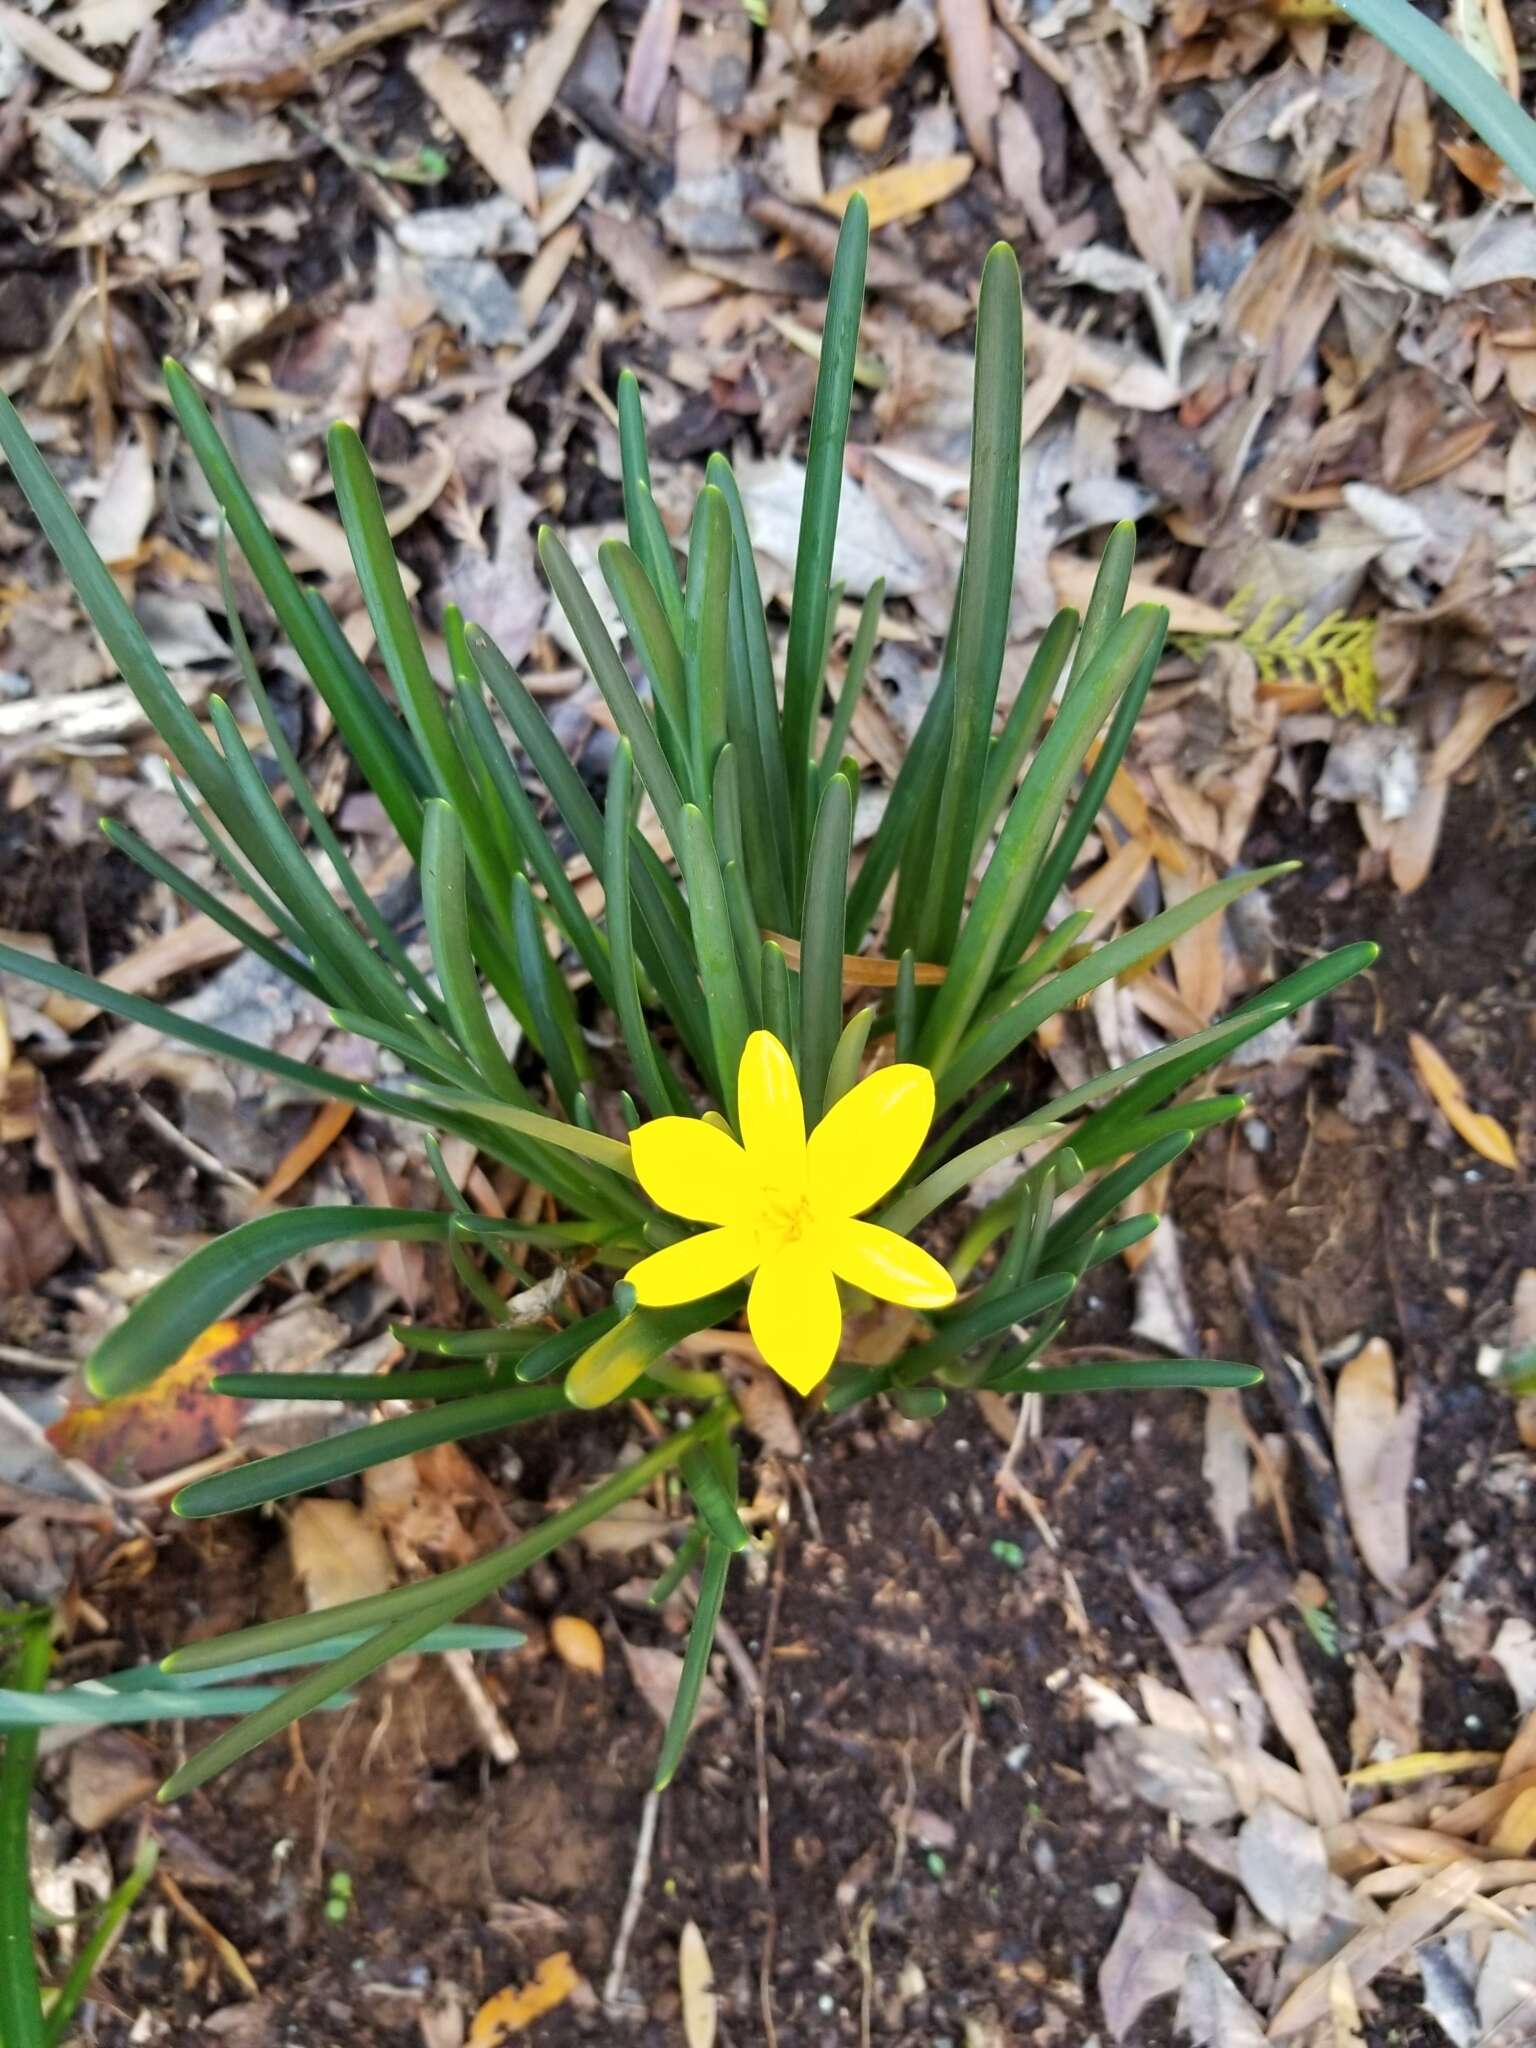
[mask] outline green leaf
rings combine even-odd
[[[733,1476],[732,1485],[728,1487],[723,1473],[712,1453],[717,1445],[691,1450],[681,1462],[681,1475],[711,1539],[732,1552],[744,1550],[750,1545],[750,1535],[738,1512],[734,1486],[734,1458],[727,1461]]]
[[[1134,564],[1136,537],[1134,521],[1123,520],[1113,527],[1099,562],[1067,684],[1068,695],[1080,684],[1115,626],[1122,618]]]
[[[58,1991],[46,2019],[43,2037],[45,2048],[57,2048],[65,2040],[79,2006],[88,1991],[94,1974],[110,1949],[144,1887],[156,1870],[161,1844],[152,1837],[140,1844],[127,1877],[114,1889],[98,1913],[88,1936],[81,1944],[62,1987]]]
[[[682,1759],[694,1721],[721,1612],[732,1552],[727,1546],[711,1537],[706,1541],[698,1600],[689,1636],[674,1705],[665,1734],[653,1784],[655,1791],[664,1790],[671,1782]]]
[[[851,649],[844,681],[838,696],[822,751],[818,775],[818,793],[824,793],[842,758],[878,631],[885,590],[885,578],[877,577],[866,594]]]
[[[1339,0],[1344,12],[1383,42],[1461,116],[1534,194],[1536,190],[1536,125],[1517,102],[1458,41],[1404,0]]]
[[[940,783],[935,841],[923,854],[931,864],[931,882],[915,943],[920,958],[947,962],[959,933],[977,831],[993,718],[1007,639],[1016,563],[1023,369],[1022,303],[1018,264],[1010,245],[999,241],[990,251],[983,269],[976,336],[975,379],[967,527],[954,630],[956,685],[947,772]]]
[[[647,1605],[660,1609],[672,1597],[694,1566],[703,1550],[707,1539],[707,1533],[702,1524],[695,1523],[684,1539],[672,1561],[658,1577],[647,1596]]]
[[[618,404],[622,487],[630,541],[665,612],[675,642],[681,647],[684,631],[684,600],[674,552],[651,495],[651,482],[639,388],[632,370],[621,371],[618,383]]]
[[[844,212],[828,294],[808,445],[805,486],[795,569],[786,662],[782,728],[792,817],[803,818],[807,793],[805,777],[820,699],[829,593],[868,250],[869,216],[863,196],[855,194]]]
[[[715,841],[722,866],[722,879],[739,968],[753,1028],[761,1021],[761,938],[752,898],[746,879],[748,864],[743,836],[737,754],[733,744],[726,744],[717,755],[714,774],[713,808]]]
[[[877,1013],[874,1005],[867,1005],[854,1013],[842,1030],[831,1060],[821,1114],[825,1115],[857,1082],[863,1057]]]
[[[173,1497],[172,1506],[177,1516],[193,1519],[235,1512],[323,1486],[399,1457],[566,1410],[569,1406],[562,1387],[513,1386],[443,1403],[437,1407],[376,1422],[192,1482]]]
[[[434,964],[456,1035],[485,1084],[495,1094],[523,1107],[531,1103],[499,1040],[489,1014],[474,961],[468,921],[464,845],[458,817],[449,802],[431,798],[425,806],[420,873],[423,903]]]
[[[528,1348],[525,1339],[539,1340],[549,1333],[539,1328],[513,1328],[464,1334],[501,1338],[504,1346],[480,1364],[423,1368],[390,1373],[298,1373],[268,1372],[217,1374],[210,1384],[212,1392],[244,1399],[337,1402],[370,1405],[389,1400],[455,1399],[520,1384],[510,1362]],[[494,1361],[504,1357],[509,1361],[504,1367]]]
[[[7,2048],[44,2048],[45,2034],[31,1922],[30,1841],[30,1804],[38,1747],[38,1731],[26,1730],[8,1734],[0,1760],[0,2038]],[[24,1695],[42,1694],[51,1660],[47,1618],[43,1616],[25,1626],[11,1662],[16,1691]]]
[[[953,1059],[966,1028],[999,963],[1008,935],[1053,834],[1065,794],[1097,729],[1140,666],[1148,645],[1166,629],[1166,612],[1145,605],[1128,614],[1108,639],[1078,688],[1062,705],[1010,809],[995,851],[983,875],[922,1037],[921,1059],[941,1076]]]
[[[314,1206],[253,1218],[198,1249],[145,1294],[96,1348],[85,1368],[91,1391],[106,1399],[148,1384],[184,1354],[194,1340],[250,1289],[286,1261],[325,1244],[350,1241],[447,1242],[454,1218],[443,1212],[378,1207]]]
[[[1159,1390],[1241,1388],[1260,1383],[1263,1373],[1250,1366],[1226,1361],[1202,1359],[1090,1362],[1058,1367],[1028,1367],[990,1382],[994,1390],[1004,1392],[1029,1391],[1047,1395],[1110,1391],[1146,1392]]]
[[[586,1409],[601,1407],[619,1398],[672,1347],[698,1330],[709,1328],[740,1305],[744,1295],[740,1287],[667,1309],[633,1308],[587,1346],[573,1365],[566,1384],[571,1404]]]
[[[658,709],[662,739],[675,774],[680,778],[687,774],[688,711],[684,661],[666,613],[635,550],[618,540],[607,540],[598,547],[599,566],[650,681]]]
[[[516,1369],[518,1380],[527,1383],[537,1382],[571,1365],[600,1338],[617,1327],[621,1317],[618,1308],[610,1306],[576,1322],[566,1329],[547,1335],[518,1362]]]
[[[542,527],[538,539],[539,556],[547,578],[575,638],[586,665],[606,702],[621,736],[630,740],[638,773],[653,802],[675,854],[681,843],[683,797],[660,742],[657,731],[639,698],[595,604],[566,549],[550,528]]]
[[[751,1023],[736,956],[736,949],[716,850],[702,811],[691,804],[683,810],[679,854],[686,881],[699,973],[705,999],[714,1058],[714,1091],[732,1122],[736,1117],[737,1072]]]
[[[513,921],[519,972],[551,1080],[567,1113],[574,1116],[583,1080],[590,1075],[591,1065],[568,986],[557,962],[552,959],[546,945],[537,903],[524,875],[512,876]]]
[[[631,918],[629,843],[631,820],[632,750],[627,740],[620,740],[610,763],[601,872],[603,879],[615,1009],[637,1083],[654,1117],[688,1109],[686,1096],[659,1054],[648,1026],[641,997]]]
[[[711,820],[715,763],[727,740],[727,654],[730,582],[732,565],[729,511],[723,494],[707,483],[696,501],[692,525],[685,601],[684,670],[694,799]]]
[[[816,1105],[825,1101],[829,1073],[843,1025],[842,989],[848,866],[851,855],[853,812],[852,795],[845,777],[836,774],[827,786],[818,811],[807,870],[801,932],[798,1065],[802,1091],[809,1114],[814,1120]]]
[[[920,854],[922,843],[917,827],[925,809],[932,805],[947,760],[954,696],[954,633],[952,629],[945,644],[939,679],[899,769],[875,834],[867,848],[850,894],[847,918],[847,946],[857,950],[875,917],[889,883],[907,853]],[[897,958],[910,941],[891,935],[886,951]]]
[[[785,953],[775,941],[764,941],[761,954],[763,999],[762,1010],[764,1025],[793,1055],[795,1044],[794,1011],[791,996],[790,976]]]
[[[1018,1154],[1045,1137],[1056,1135],[1063,1127],[1046,1116],[1026,1120],[988,1138],[943,1163],[896,1199],[877,1219],[883,1226],[904,1236],[943,1203],[986,1170]]]
[[[498,1102],[469,1098],[422,1082],[404,1083],[408,1100],[454,1107],[475,1121],[515,1131],[536,1140],[538,1144],[575,1155],[631,1182],[636,1179],[628,1145],[537,1111]],[[634,1214],[642,1207],[628,1189],[609,1182],[592,1182],[593,1189],[613,1196],[625,1213]]]
[[[1157,1139],[1103,1177],[1050,1225],[1040,1256],[1047,1265],[1070,1261],[1073,1249],[1151,1177],[1182,1155],[1192,1142],[1192,1133],[1184,1128]]]
[[[285,1691],[276,1700],[195,1755],[161,1788],[159,1799],[168,1802],[199,1785],[341,1689],[355,1685],[385,1663],[502,1586],[677,1463],[687,1449],[723,1425],[723,1416],[711,1413],[621,1469],[515,1543],[437,1577],[307,1615],[294,1616],[189,1647],[167,1661],[167,1668],[204,1669],[319,1640],[350,1628],[377,1627],[363,1644]]]
[[[1273,867],[1231,875],[1095,950],[1084,959],[1024,994],[1000,1015],[979,1024],[965,1040],[939,1085],[939,1106],[944,1107],[989,1074],[1048,1019],[1110,979],[1132,971],[1174,943],[1179,937],[1256,887],[1295,870],[1297,863],[1277,863]],[[1006,996],[1017,986],[1011,976],[1000,992]]]
[[[1072,608],[1064,608],[1056,613],[1042,638],[1007,715],[1003,731],[986,756],[986,771],[972,851],[973,868],[1014,790],[1027,757],[1036,740],[1077,633],[1078,617]]]

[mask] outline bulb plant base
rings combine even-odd
[[[618,1502],[664,1480],[694,1518],[662,1593],[693,1585],[694,1625],[657,1783],[681,1761],[733,1558],[750,1541],[737,1498],[736,1409],[721,1380],[673,1361],[679,1343],[743,1315],[769,1365],[833,1410],[882,1393],[919,1416],[974,1388],[1060,1392],[1247,1384],[1248,1367],[1207,1359],[1041,1365],[1082,1277],[1153,1227],[1126,1205],[1203,1130],[1240,1112],[1240,1096],[1201,1094],[1202,1078],[1237,1049],[1369,964],[1368,944],[1313,961],[1218,1022],[1005,1121],[1032,1034],[1111,980],[1144,971],[1188,931],[1286,868],[1234,874],[1102,944],[1077,944],[1086,917],[1056,910],[1126,749],[1164,647],[1166,612],[1128,599],[1134,533],[1111,533],[1085,615],[1059,612],[998,722],[1016,558],[1023,362],[1020,278],[1010,249],[993,249],[980,284],[968,525],[957,599],[937,686],[858,869],[852,855],[859,769],[844,747],[878,627],[882,588],[869,590],[840,686],[827,673],[840,605],[834,549],[869,232],[858,199],[844,217],[827,303],[782,676],[731,465],[712,456],[680,551],[653,499],[637,380],[626,371],[617,394],[627,536],[600,549],[599,569],[624,627],[627,659],[557,536],[539,535],[542,565],[619,738],[602,804],[574,768],[519,674],[475,622],[446,613],[447,692],[429,667],[361,440],[343,423],[330,434],[331,478],[385,679],[359,660],[324,601],[292,574],[189,375],[166,368],[174,414],[221,513],[217,556],[235,657],[285,793],[281,800],[224,702],[193,718],[9,403],[0,396],[0,447],[111,654],[176,763],[176,791],[251,920],[117,825],[112,842],[379,1049],[377,1081],[302,1064],[70,970],[0,946],[0,967],[303,1089],[420,1124],[443,1194],[432,1209],[313,1207],[263,1214],[200,1250],[148,1294],[96,1350],[87,1377],[106,1397],[145,1385],[273,1269],[331,1241],[415,1241],[443,1246],[483,1326],[397,1332],[440,1362],[371,1382],[319,1374],[280,1382],[287,1398],[416,1397],[413,1411],[189,1485],[175,1507],[200,1516],[279,1499],[425,1447],[644,1392],[675,1418],[663,1440],[512,1545],[433,1579],[191,1646],[169,1658],[161,1681],[313,1661],[177,1770],[161,1796],[174,1797],[468,1612]],[[283,734],[241,625],[231,553],[236,548],[419,872],[430,973],[368,895]],[[436,1137],[452,1135],[547,1193],[547,1221],[525,1225],[474,1215],[443,1166]],[[906,1305],[916,1333],[904,1356],[878,1370],[836,1365],[844,1308],[872,1296]],[[915,1239],[992,1166],[1028,1157],[1008,1193],[970,1219],[946,1265]],[[553,1311],[522,1315],[516,1290],[559,1263],[570,1278]],[[565,873],[566,839],[603,882],[602,916],[590,915]],[[849,1014],[845,978],[871,994]]]

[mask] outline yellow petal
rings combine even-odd
[[[768,1365],[798,1391],[806,1394],[825,1376],[835,1358],[841,1334],[841,1306],[833,1273],[815,1238],[780,1249],[764,1261],[753,1283],[748,1309],[751,1334]]]
[[[756,1233],[743,1228],[729,1227],[706,1231],[647,1256],[630,1268],[627,1275],[641,1306],[658,1308],[678,1305],[709,1295],[744,1277],[758,1261]]]
[[[957,1288],[949,1273],[930,1254],[907,1239],[880,1226],[854,1219],[824,1225],[817,1236],[837,1276],[873,1296],[911,1308],[932,1309],[949,1306],[956,1298]]]
[[[804,1109],[798,1080],[789,1052],[771,1032],[760,1030],[751,1033],[743,1050],[738,1073],[738,1112],[743,1141],[755,1176],[777,1190],[798,1190],[803,1183],[805,1159]]]
[[[898,1182],[917,1157],[932,1121],[935,1102],[934,1078],[925,1067],[900,1063],[874,1072],[843,1096],[811,1134],[807,1150],[806,1181],[816,1213],[827,1218],[858,1215],[873,1205]]]
[[[641,1125],[630,1136],[631,1157],[642,1190],[662,1209],[691,1220],[722,1224],[745,1223],[756,1211],[755,1185],[745,1153],[732,1137],[703,1120],[670,1115]]]

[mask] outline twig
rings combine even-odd
[[[647,1793],[643,1808],[630,1881],[603,1991],[603,2010],[612,2021],[621,2018],[624,2009],[623,1990],[628,1951],[638,1919],[650,1872],[654,1840],[661,1794],[654,1788]]]
[[[1237,1254],[1231,1261],[1232,1281],[1255,1338],[1267,1387],[1281,1414],[1288,1435],[1296,1447],[1326,1554],[1337,1617],[1339,1645],[1346,1652],[1357,1649],[1365,1629],[1365,1613],[1356,1558],[1334,1465],[1310,1402],[1300,1388],[1279,1339],[1266,1302],[1245,1258]]]

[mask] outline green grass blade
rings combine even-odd
[[[173,1496],[172,1508],[179,1517],[193,1519],[236,1512],[327,1485],[396,1458],[564,1411],[569,1407],[562,1386],[548,1387],[514,1386],[446,1402],[433,1408],[372,1423],[195,1481]]]
[[[1252,1366],[1226,1361],[1203,1359],[1152,1359],[1141,1361],[1088,1362],[1060,1367],[1027,1366],[1009,1376],[993,1377],[989,1383],[996,1392],[1036,1392],[1047,1395],[1110,1391],[1143,1392],[1194,1389],[1244,1388],[1260,1383],[1263,1374]]]
[[[681,1475],[710,1538],[732,1552],[744,1550],[750,1545],[750,1535],[739,1514],[734,1490],[734,1460],[728,1461],[733,1477],[733,1484],[728,1487],[720,1465],[712,1454],[716,1445],[694,1448],[681,1460]]]
[[[867,1005],[854,1013],[842,1030],[830,1063],[821,1114],[825,1115],[857,1082],[866,1047],[877,1014],[874,1005]]]
[[[1127,520],[1119,522],[1112,530],[1102,554],[1084,617],[1080,636],[1068,678],[1067,695],[1076,689],[1123,615],[1134,563],[1136,539],[1134,522]]]
[[[597,609],[565,547],[551,529],[544,527],[539,532],[539,555],[547,577],[579,647],[585,663],[608,706],[620,734],[631,742],[637,771],[654,804],[675,853],[679,850],[683,797],[652,722],[638,696]]]
[[[1060,1131],[1061,1126],[1042,1114],[993,1135],[941,1164],[896,1199],[877,1219],[885,1227],[905,1235],[934,1210],[985,1171],[1025,1150],[1028,1146]]]
[[[519,970],[545,1062],[559,1098],[568,1115],[575,1115],[583,1080],[590,1075],[591,1065],[569,990],[557,961],[552,959],[545,942],[539,908],[525,877],[519,873],[512,877],[513,924]]]
[[[786,662],[782,729],[792,817],[803,819],[807,792],[805,778],[819,704],[830,584],[868,250],[869,214],[861,194],[853,196],[844,212],[828,294],[807,454],[806,478],[794,577]]]
[[[617,400],[623,497],[631,544],[665,612],[676,644],[681,647],[684,630],[684,600],[674,552],[651,494],[651,480],[639,386],[633,372],[626,368],[619,374]]]
[[[1086,958],[1030,991],[1003,1014],[981,1024],[966,1040],[939,1085],[940,1108],[988,1075],[1045,1021],[1113,977],[1129,973],[1170,946],[1179,937],[1247,892],[1295,869],[1296,863],[1277,863],[1273,867],[1230,876],[1091,952]]]
[[[1078,616],[1070,607],[1057,612],[1041,640],[1007,716],[1003,732],[988,751],[985,777],[972,850],[973,867],[1013,792],[1028,755],[1034,745],[1077,633]]]
[[[132,830],[114,819],[103,818],[100,822],[103,835],[111,845],[235,938],[242,947],[258,956],[291,981],[323,1001],[328,1000],[327,991],[306,960],[281,946],[269,935],[256,928],[230,906],[144,842]]]
[[[901,952],[898,968],[898,977],[893,1005],[893,1024],[896,1059],[902,1063],[915,1060],[919,1033],[918,989],[915,976],[916,956],[910,947]]]
[[[458,1102],[465,1114],[490,1125],[515,1131],[539,1143],[598,1165],[628,1183],[636,1177],[627,1144],[538,1111],[504,1103],[472,1099]],[[455,1106],[454,1093],[422,1084],[406,1084],[409,1094],[431,1104],[442,1101],[447,1106]],[[626,1211],[633,1209],[638,1199],[616,1182],[611,1190],[622,1197]]]
[[[172,685],[130,607],[9,400],[0,391],[0,447],[24,496],[113,660],[155,728],[209,800],[233,810],[238,806],[235,791],[220,757]]]
[[[29,1728],[8,1734],[0,1760],[0,2039],[7,2048],[43,2048],[46,2039],[31,1923],[30,1804],[38,1747],[38,1731]],[[52,1656],[46,1615],[25,1624],[11,1662],[16,1691],[26,1695],[42,1694]]]
[[[865,597],[850,653],[844,681],[839,693],[822,750],[818,773],[818,798],[836,772],[842,758],[878,631],[886,584],[882,577],[874,580]]]
[[[924,810],[930,806],[948,753],[954,694],[953,632],[945,645],[939,679],[900,768],[883,813],[850,894],[847,922],[848,945],[857,950],[875,917],[891,879],[903,864],[903,856],[922,844],[916,828]],[[896,939],[894,933],[886,951],[896,958],[909,942]]]
[[[484,1363],[381,1374],[273,1373],[219,1374],[210,1382],[213,1391],[244,1399],[337,1402],[370,1406],[386,1400],[460,1399],[518,1383],[511,1363],[522,1347],[508,1343]],[[542,1330],[509,1328],[496,1332],[473,1333],[521,1339],[542,1337]],[[494,1361],[504,1355],[508,1361],[504,1369]]]
[[[1518,103],[1462,44],[1404,0],[1339,0],[1345,13],[1384,43],[1471,126],[1534,194],[1536,190],[1536,125]]]
[[[86,1380],[97,1395],[108,1398],[150,1383],[241,1296],[287,1260],[322,1245],[353,1240],[395,1242],[447,1242],[453,1218],[443,1212],[387,1208],[316,1206],[254,1218],[198,1249],[146,1294],[96,1348],[86,1368]]]
[[[682,1760],[697,1711],[699,1699],[723,1604],[732,1553],[726,1545],[711,1537],[706,1540],[699,1595],[689,1635],[674,1705],[667,1727],[652,1788],[660,1792],[670,1784]]]
[[[295,950],[309,960],[312,971],[323,981],[322,964],[303,925],[267,888],[211,820],[196,790],[172,769],[171,785],[184,811],[218,865],[243,895],[266,917]],[[250,838],[250,822],[241,815],[241,830]]]
[[[772,1032],[793,1055],[796,1037],[790,975],[784,950],[773,941],[764,941],[761,954],[764,1028]]]
[[[696,501],[690,537],[690,549],[685,599],[684,672],[694,800],[714,825],[712,806],[715,763],[727,740],[727,656],[731,567],[730,515],[722,492],[707,483]]]
[[[156,1871],[161,1845],[152,1837],[140,1845],[128,1876],[114,1890],[98,1912],[93,1927],[79,1949],[68,1974],[49,2011],[44,2030],[45,2048],[60,2048],[94,1976],[143,1889]]]
[[[737,961],[736,950],[717,853],[702,811],[689,804],[682,813],[680,856],[687,887],[700,978],[703,990],[713,1053],[713,1092],[733,1122],[736,1112],[737,1071],[750,1027],[750,1015]]]
[[[166,1662],[182,1669],[211,1668],[238,1645],[238,1658],[289,1647],[352,1627],[378,1627],[365,1643],[291,1687],[275,1701],[194,1756],[160,1789],[163,1802],[183,1795],[338,1691],[361,1681],[395,1655],[414,1646],[429,1629],[443,1625],[528,1568],[677,1463],[686,1450],[722,1425],[722,1417],[712,1414],[662,1442],[512,1545],[430,1580],[284,1622],[263,1625],[184,1651]],[[322,1623],[318,1631],[304,1628],[312,1620]]]
[[[1047,1266],[1070,1261],[1074,1249],[1150,1178],[1182,1155],[1192,1142],[1192,1133],[1186,1128],[1172,1132],[1150,1144],[1104,1176],[1053,1222],[1046,1234],[1041,1255]]]
[[[694,1566],[702,1553],[707,1539],[707,1531],[696,1522],[684,1539],[672,1561],[658,1577],[647,1596],[647,1605],[658,1609],[664,1606],[675,1593]]]
[[[746,876],[749,868],[742,813],[740,761],[734,742],[726,744],[717,755],[713,780],[713,807],[714,831],[739,966],[755,1029],[761,1017],[761,934]]]
[[[687,772],[688,717],[684,659],[665,610],[639,557],[623,542],[611,540],[599,544],[598,564],[623,620],[631,641],[651,682],[663,742],[675,774],[682,778]]]
[[[362,666],[341,633],[317,597],[311,598],[295,577],[217,431],[199,392],[179,364],[165,363],[166,386],[181,428],[246,560],[364,774],[407,846],[414,852],[420,840],[418,791],[385,729],[389,715]],[[210,797],[199,773],[195,778]]]
[[[1032,941],[1053,901],[1075,866],[1083,844],[1096,823],[1114,775],[1120,765],[1145,702],[1163,647],[1163,635],[1155,636],[1116,710],[1097,756],[1016,919],[1010,945],[1019,952]]]
[[[661,1057],[649,1029],[642,1004],[631,917],[629,846],[632,792],[632,752],[628,740],[621,740],[611,761],[606,796],[605,842],[601,867],[612,970],[614,1006],[640,1091],[656,1117],[687,1109],[686,1096]]]
[[[456,1037],[488,1089],[498,1097],[527,1108],[531,1102],[499,1040],[488,1011],[474,960],[469,928],[464,844],[459,819],[449,803],[431,798],[424,807],[421,877],[423,903],[432,956]]]
[[[956,688],[947,771],[940,784],[935,841],[925,852],[932,878],[916,940],[919,958],[948,961],[959,932],[975,842],[997,694],[1006,647],[1016,561],[1023,375],[1022,295],[1017,261],[1010,246],[999,241],[990,251],[983,270],[978,314],[967,530],[954,629]]]
[[[818,810],[807,871],[801,933],[798,1065],[803,1096],[811,1119],[826,1096],[829,1073],[843,1026],[842,982],[849,864],[852,838],[853,802],[848,782],[840,773],[829,781]]]
[[[1134,610],[1115,628],[1078,688],[1063,705],[1009,811],[996,849],[983,875],[953,955],[946,980],[938,990],[921,1042],[921,1058],[940,1076],[948,1066],[1000,960],[1010,930],[1045,854],[1068,788],[1096,731],[1141,665],[1149,642],[1166,628],[1166,612],[1148,605]]]

